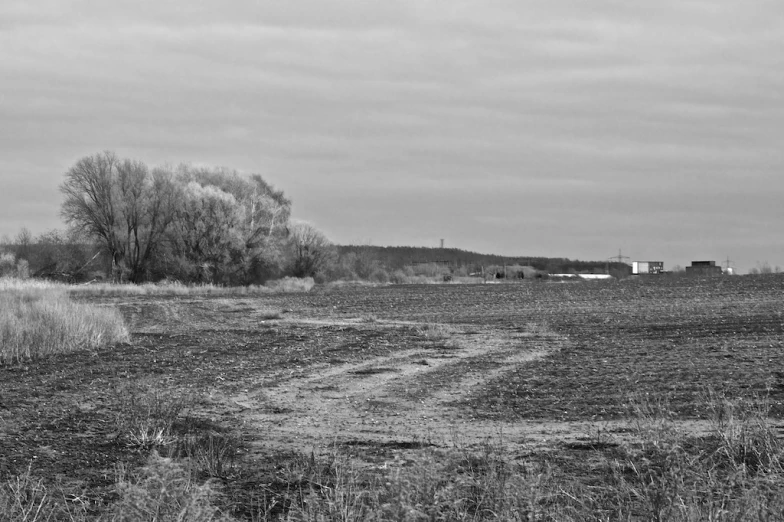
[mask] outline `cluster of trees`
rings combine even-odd
[[[253,284],[284,275],[316,276],[332,258],[334,248],[324,235],[309,223],[290,220],[291,202],[282,191],[276,190],[259,175],[243,176],[232,170],[200,168],[188,166],[150,168],[142,162],[118,157],[110,151],[79,159],[68,171],[60,188],[64,197],[61,213],[71,232],[65,233],[53,232],[54,244],[67,244],[79,251],[96,249],[113,281],[139,282],[167,278],[184,281],[223,284]],[[32,253],[43,248],[44,238],[38,243],[18,238],[5,252],[11,251],[17,263],[34,257],[36,266],[47,264]],[[72,263],[49,270],[78,278],[86,273],[77,266],[86,259],[82,255]]]
[[[52,230],[35,237],[28,229],[24,228],[13,238],[5,237],[0,240],[0,276],[13,276],[21,278],[38,277],[61,279],[71,279],[73,273],[86,275],[100,269],[103,259],[99,248],[89,242],[75,229],[64,231]]]
[[[51,231],[35,238],[25,229],[13,240],[0,242],[0,275],[39,276],[77,281],[105,275],[115,281],[139,282],[162,279],[231,285],[260,283],[282,276],[313,277],[319,280],[369,280],[378,282],[481,273],[498,267],[517,266],[552,273],[605,271],[607,262],[588,262],[547,258],[517,258],[480,254],[457,249],[405,247],[334,246],[320,231],[308,223],[291,220],[291,201],[258,175],[245,176],[224,168],[203,168],[186,165],[151,168],[139,161],[120,157],[108,151],[79,159],[66,173],[60,189],[64,197],[60,213],[69,227],[66,232]]]

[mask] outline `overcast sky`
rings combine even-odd
[[[667,268],[703,259],[730,260],[742,273],[762,262],[784,266],[784,3],[780,0],[659,0],[653,3],[624,0],[368,0],[134,1],[2,0],[0,12],[0,234],[13,236],[25,225],[35,234],[60,226],[58,187],[66,170],[80,158],[106,149],[154,165],[183,162],[228,167],[262,176],[293,199],[293,216],[313,222],[335,242],[392,245],[445,246],[510,255],[605,259],[621,250],[634,260],[663,260]]]

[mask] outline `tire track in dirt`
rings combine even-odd
[[[502,422],[472,419],[456,405],[475,388],[523,364],[556,352],[569,340],[551,333],[509,332],[450,324],[448,336],[437,347],[405,350],[357,364],[311,366],[308,376],[293,377],[268,388],[259,380],[249,391],[229,398],[232,405],[241,408],[239,414],[246,423],[260,432],[259,443],[264,449],[306,451],[334,443],[421,443],[447,446],[458,442],[462,445],[474,446],[499,437],[507,438],[506,442],[515,443],[541,429],[541,423]],[[374,321],[373,328],[411,328],[412,322]],[[354,326],[362,323],[347,321]]]

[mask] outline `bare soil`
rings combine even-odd
[[[181,417],[186,428],[241,434],[240,458],[270,463],[282,455],[327,453],[337,446],[351,448],[364,464],[378,466],[425,447],[478,447],[488,442],[505,446],[511,453],[560,452],[617,443],[629,437],[635,400],[661,402],[682,428],[699,434],[710,429],[704,405],[708,393],[747,398],[767,407],[776,423],[784,413],[784,358],[782,352],[784,277],[714,280],[646,280],[623,283],[458,285],[318,290],[308,294],[255,297],[92,297],[89,301],[120,308],[132,332],[131,343],[94,352],[84,351],[0,368],[0,480],[15,476],[29,469],[92,503],[96,512],[113,500],[116,465],[140,466],[151,449],[128,443],[121,432],[130,394],[160,390],[188,399]]]

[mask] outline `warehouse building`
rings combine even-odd
[[[659,274],[663,273],[664,269],[664,263],[660,261],[632,261],[632,274],[636,275],[649,274]]]
[[[687,274],[696,275],[722,275],[722,270],[721,266],[717,266],[715,261],[692,261],[691,266],[686,267]]]

